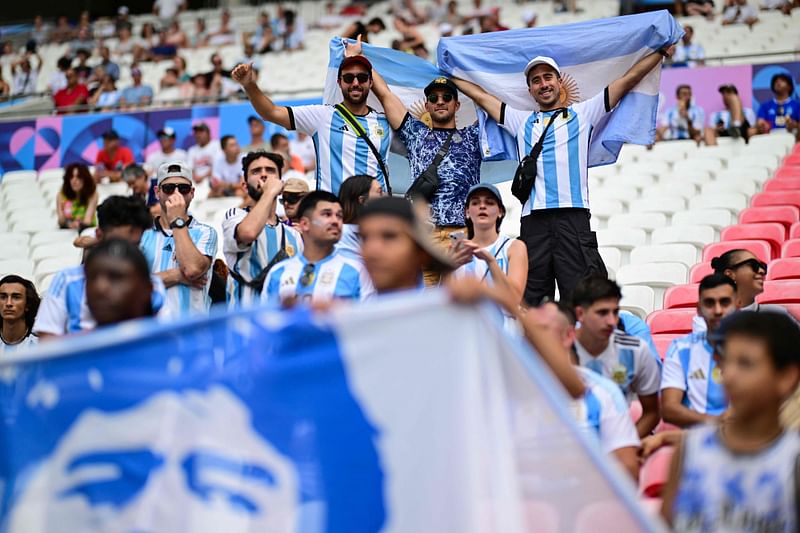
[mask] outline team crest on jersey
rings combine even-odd
[[[627,378],[627,368],[623,365],[616,365],[612,371],[611,378],[616,384],[621,385],[625,383]]]
[[[386,133],[384,129],[380,124],[375,124],[372,129],[373,133],[379,137],[384,137]]]
[[[408,110],[412,116],[422,122],[427,126],[432,129],[432,120],[430,114],[426,109],[424,100],[420,100],[412,103]]]
[[[573,77],[567,73],[562,73],[561,82],[560,98],[559,102],[561,107],[568,107],[580,101],[580,89],[577,83]]]
[[[285,250],[287,255],[291,257],[295,256],[296,251],[293,245],[287,243],[285,246]]]
[[[324,273],[323,273],[320,278],[320,283],[324,285],[326,285],[331,284],[334,280],[334,273],[329,271]]]
[[[719,384],[722,382],[722,375],[721,370],[719,367],[715,367],[712,371],[712,375],[711,376],[714,383]]]

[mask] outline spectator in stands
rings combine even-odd
[[[152,13],[157,16],[162,26],[167,26],[176,18],[179,13],[183,12],[186,8],[186,0],[155,0],[153,6]]]
[[[75,39],[70,42],[69,46],[72,53],[77,55],[82,50],[88,51],[89,56],[91,56],[91,51],[95,50],[96,44],[87,25],[78,29]]]
[[[705,134],[706,145],[713,146],[717,145],[717,137],[725,137],[742,138],[747,142],[751,136],[757,133],[755,126],[756,118],[752,109],[743,107],[737,88],[731,84],[726,84],[718,87],[726,110],[716,112],[711,115]]]
[[[450,24],[454,28],[459,26],[463,23],[463,19],[462,15],[458,11],[458,3],[454,0],[450,0],[447,4],[447,12],[443,22]]]
[[[381,18],[375,17],[370,20],[366,25],[359,21],[352,23],[342,34],[343,38],[356,40],[358,36],[361,36],[361,41],[369,43],[369,34],[378,34],[386,29],[385,24]]]
[[[310,172],[316,169],[316,151],[313,140],[311,137],[306,134],[301,132],[297,132],[296,138],[289,141],[289,152],[294,155],[298,156],[301,159],[305,172]]]
[[[790,15],[793,8],[797,6],[797,0],[761,0],[760,6],[762,10],[779,10],[786,15]]]
[[[191,44],[193,48],[198,48],[202,47],[207,46],[208,42],[208,33],[206,24],[204,18],[198,17],[195,22],[195,30],[191,38]]]
[[[51,42],[58,44],[62,44],[71,40],[74,34],[74,30],[70,24],[67,16],[63,15],[59,15],[57,19],[56,26],[51,32],[49,37]]]
[[[339,28],[343,23],[343,18],[336,10],[335,2],[329,1],[325,5],[325,12],[316,22],[312,27],[315,28],[319,28],[325,30],[334,30]]]
[[[684,10],[687,16],[703,16],[712,21],[714,17],[714,0],[676,0],[676,14],[683,14]]]
[[[699,285],[699,298],[696,310],[706,324],[706,331],[695,332],[673,340],[668,349],[664,361],[661,388],[662,418],[665,422],[681,427],[686,427],[697,424],[712,423],[726,410],[728,401],[722,388],[721,372],[714,355],[714,351],[706,336],[715,333],[722,319],[736,310],[736,285],[731,278],[722,274],[712,274],[703,278]]]
[[[244,153],[259,151],[272,151],[270,145],[263,138],[265,126],[261,118],[251,114],[247,119],[251,139],[249,144],[242,149]]]
[[[124,168],[122,175],[123,179],[129,187],[131,191],[131,196],[146,204],[153,216],[158,216],[160,213],[160,207],[155,192],[157,182],[156,178],[149,178],[147,173],[143,167],[134,163]]]
[[[296,226],[299,222],[299,215],[298,208],[302,199],[309,193],[310,189],[308,183],[304,180],[294,178],[284,179],[283,191],[280,201],[284,209],[284,217],[283,222],[289,226]]]
[[[152,302],[153,284],[146,259],[136,244],[126,239],[114,238],[104,240],[88,252],[84,266],[86,300],[88,308],[98,327],[107,326],[139,318],[155,316]]]
[[[525,28],[532,28],[536,26],[538,17],[534,11],[528,10],[523,12],[521,17]]]
[[[165,309],[170,316],[181,316],[207,312],[211,304],[208,292],[211,279],[211,265],[217,251],[217,233],[212,227],[202,223],[187,213],[194,195],[194,190],[191,170],[184,161],[163,163],[158,169],[156,193],[161,207],[161,215],[155,219],[155,224],[142,235],[141,246],[152,272],[158,275],[167,287]]]
[[[426,47],[424,38],[415,25],[409,24],[404,21],[398,16],[394,22],[394,26],[401,35],[401,39],[397,39],[392,42],[392,49],[401,50],[418,56],[427,60],[429,53]]]
[[[99,87],[89,99],[88,103],[101,109],[102,110],[109,110],[116,107],[119,103],[120,97],[120,93],[117,89],[114,80],[111,76],[106,74],[103,78]]]
[[[11,86],[4,80],[2,76],[2,72],[0,72],[0,98],[4,98],[4,99],[9,97],[11,93]]]
[[[25,54],[18,62],[11,64],[11,70],[13,77],[13,88],[11,94],[14,96],[20,96],[33,94],[37,92],[37,88],[38,76],[41,70],[43,62],[41,56],[35,52],[32,54]],[[32,67],[30,59],[31,55],[37,59],[37,65],[35,69]]]
[[[128,7],[122,4],[117,10],[117,16],[115,22],[115,29],[118,34],[122,27],[131,25],[130,16],[130,11]]]
[[[114,49],[115,57],[119,59],[129,54],[133,54],[133,62],[144,61],[144,49],[143,42],[141,39],[133,37],[131,27],[130,25],[123,25],[118,31],[118,41]]]
[[[87,64],[88,61],[91,56],[91,52],[88,49],[82,48],[75,52],[78,63],[74,68],[74,69],[78,75],[79,79],[82,83],[87,83],[90,79],[94,69]]]
[[[276,264],[267,275],[262,293],[262,300],[274,303],[303,303],[324,302],[336,299],[363,301],[375,293],[372,284],[362,263],[344,254],[335,253],[335,246],[341,237],[342,217],[342,208],[337,197],[327,191],[314,191],[305,196],[298,207],[300,219],[296,227],[303,238],[303,252]]]
[[[212,176],[212,171],[214,163],[218,158],[222,156],[222,151],[219,144],[211,141],[211,134],[208,125],[202,122],[193,125],[192,129],[196,144],[190,147],[188,151],[188,162],[193,170],[193,180],[196,185],[203,183]]]
[[[499,7],[494,7],[484,15],[480,17],[479,22],[481,33],[488,33],[498,31],[504,31],[509,29],[509,28],[500,24],[499,19]]]
[[[38,46],[42,46],[48,42],[50,29],[49,25],[45,24],[42,16],[37,14],[34,18],[34,23],[33,28],[31,31],[31,38]]]
[[[748,0],[727,0],[722,15],[722,25],[743,24],[751,26],[758,22],[758,12],[756,8],[748,4]]]
[[[150,59],[152,48],[158,45],[159,39],[154,27],[152,23],[146,22],[142,26],[137,44],[139,48],[134,53],[134,61],[149,61]]]
[[[680,66],[687,66],[692,67],[704,65],[705,53],[703,46],[692,42],[694,35],[694,30],[692,26],[684,24],[683,28],[685,32],[680,43],[676,45],[676,49],[671,62],[671,66],[675,67]]]
[[[255,31],[251,33],[246,33],[244,36],[245,43],[249,43],[258,54],[262,54],[267,53],[273,50],[273,45],[276,39],[273,30],[269,14],[265,11],[260,11],[258,18],[258,22]]]
[[[301,174],[305,173],[305,168],[302,159],[298,156],[291,153],[291,145],[287,136],[281,133],[274,133],[270,139],[270,147],[273,152],[286,155],[286,162],[291,169]]]
[[[152,102],[153,96],[153,89],[148,85],[142,83],[142,72],[137,66],[131,67],[131,76],[133,81],[133,85],[124,89],[121,94],[120,101],[120,106],[147,106]]]
[[[215,83],[213,91],[208,87],[207,80],[204,74],[197,74],[192,77],[191,83],[181,86],[181,95],[186,98],[188,106],[193,102],[204,101],[214,96],[218,96],[220,91],[219,83]]]
[[[96,213],[98,198],[95,182],[90,173],[88,166],[78,163],[72,163],[65,168],[62,186],[57,198],[57,214],[59,226],[64,229],[69,228],[81,231],[87,227],[96,226]]]
[[[261,70],[261,61],[259,57],[256,52],[255,48],[251,42],[245,41],[243,49],[243,56],[236,63],[247,63],[252,64],[255,71],[258,72]]]
[[[783,129],[796,136],[800,135],[798,127],[800,123],[800,100],[794,98],[794,81],[789,74],[783,72],[773,75],[771,81],[771,89],[774,95],[772,100],[762,103],[758,110],[757,127],[760,133],[767,133],[774,129]]]
[[[220,140],[220,144],[222,152],[215,160],[212,167],[212,171],[209,197],[218,197],[238,195],[242,195],[241,185],[242,179],[242,162],[244,155],[241,151],[237,139],[232,135],[224,135]]]
[[[157,132],[157,136],[161,150],[151,153],[147,158],[144,165],[148,168],[151,175],[155,175],[159,167],[165,163],[169,163],[181,161],[185,162],[188,158],[188,154],[183,150],[176,147],[176,133],[174,129],[170,127],[165,127]]]
[[[63,56],[58,59],[56,67],[57,69],[52,75],[49,84],[50,91],[54,94],[67,86],[66,72],[70,69],[71,63],[70,58]]]
[[[132,151],[128,148],[121,145],[119,134],[111,128],[102,135],[103,143],[103,147],[97,154],[95,165],[95,181],[99,183],[102,179],[107,178],[112,182],[119,182],[122,178],[122,170],[134,162],[134,157]]]
[[[767,272],[768,265],[756,257],[751,251],[744,249],[735,249],[725,252],[720,256],[712,258],[711,265],[715,273],[723,274],[729,277],[735,282],[737,289],[737,305],[740,310],[759,312],[766,311],[785,314],[789,314],[788,310],[780,305],[766,304],[762,305],[756,302],[756,297],[764,291],[764,282]]]
[[[591,275],[579,281],[574,290],[572,299],[580,326],[577,331],[575,347],[581,365],[589,368],[614,381],[630,401],[636,394],[642,406],[642,414],[636,425],[640,437],[646,436],[655,428],[660,418],[658,394],[661,379],[659,365],[647,346],[641,339],[616,331],[619,315],[620,287],[614,282],[601,275]]]
[[[220,24],[217,31],[210,33],[208,39],[208,45],[217,47],[227,45],[234,44],[236,39],[236,35],[230,25],[231,23],[231,16],[228,9],[223,9],[221,13]]]
[[[189,41],[186,33],[181,30],[178,21],[174,20],[169,26],[166,32],[165,42],[167,45],[177,48],[187,48],[189,45]]]
[[[185,83],[191,81],[191,77],[187,71],[187,65],[186,60],[184,57],[176,55],[173,59],[174,68],[177,72],[177,77],[180,83]]]
[[[271,268],[279,262],[303,251],[303,242],[299,232],[281,223],[276,213],[278,198],[284,186],[281,177],[282,158],[276,154],[262,151],[247,153],[242,164],[245,177],[241,185],[246,194],[252,201],[252,208],[234,208],[228,211],[222,224],[223,236],[223,250],[230,275],[234,278],[233,301],[239,305],[250,305],[259,301],[264,282]]]
[[[38,337],[32,333],[34,322],[40,304],[40,300],[33,282],[16,275],[7,275],[0,279],[0,356],[13,351],[36,345],[38,341]]]
[[[116,63],[111,60],[110,54],[110,50],[108,46],[103,45],[99,47],[99,52],[101,59],[99,65],[103,66],[105,73],[111,76],[115,82],[119,80],[120,75],[120,71],[119,67]]]
[[[217,53],[213,53],[210,59],[212,66],[212,70],[204,74],[208,87],[212,87],[214,83],[221,83],[221,78],[231,78],[231,71],[223,69],[222,57]]]
[[[675,531],[713,530],[718,531],[794,531],[798,529],[797,504],[794,498],[797,481],[797,463],[800,452],[800,435],[795,431],[787,431],[782,427],[779,415],[781,407],[797,388],[800,377],[800,363],[797,348],[800,344],[800,331],[795,322],[773,313],[736,313],[723,322],[724,340],[719,348],[724,390],[730,399],[733,412],[723,425],[709,424],[689,430],[678,443],[672,458],[669,479],[663,491],[662,514]]]
[[[657,141],[692,139],[698,143],[702,142],[705,120],[705,111],[693,102],[692,95],[692,88],[686,84],[680,84],[676,90],[676,105],[666,111],[662,118],[661,124],[657,131]]]
[[[85,273],[82,264],[62,270],[56,274],[40,307],[33,330],[42,340],[55,336],[59,336],[93,329],[96,323],[86,302]],[[107,239],[121,238],[137,244],[145,231],[153,226],[151,216],[144,204],[137,198],[120,196],[110,196],[98,208],[98,226],[95,237],[101,242]],[[153,289],[151,295],[151,302],[156,313],[160,310],[164,301],[165,291],[163,283],[157,279],[153,279]]]
[[[177,54],[177,47],[169,42],[167,29],[161,29],[158,33],[158,39],[157,44],[150,49],[150,61],[157,62],[171,59]]]
[[[79,82],[77,74],[74,69],[70,68],[65,72],[67,85],[54,94],[53,98],[56,109],[61,114],[71,112],[76,112],[75,106],[81,106],[87,103],[89,95],[87,86]]]
[[[339,192],[339,201],[342,206],[343,217],[342,234],[340,239],[336,246],[337,252],[344,253],[361,260],[361,244],[358,232],[358,223],[360,212],[367,201],[384,196],[379,182],[374,177],[366,175],[356,175],[345,180]]]
[[[291,10],[284,10],[281,18],[278,24],[278,34],[277,39],[281,44],[281,49],[285,51],[300,50],[304,48],[304,38],[305,26],[303,21],[295,11]]]

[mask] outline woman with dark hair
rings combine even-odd
[[[74,163],[66,166],[61,190],[57,198],[57,213],[59,226],[64,229],[68,228],[81,230],[88,227],[96,226],[96,212],[98,201],[98,196],[95,182],[91,175],[87,166],[83,164]]]
[[[356,257],[361,259],[360,240],[358,232],[358,219],[363,206],[368,200],[383,196],[382,187],[376,178],[368,175],[355,175],[345,180],[340,187],[339,198],[343,213],[343,224],[341,237],[336,246],[336,250]]]
[[[0,354],[26,346],[36,345],[38,338],[31,333],[35,318],[39,307],[40,299],[32,282],[17,275],[8,275],[0,279]]]
[[[752,311],[769,311],[789,314],[785,307],[778,305],[761,305],[755,301],[757,296],[764,291],[764,282],[767,272],[767,264],[756,257],[751,251],[744,249],[732,249],[712,259],[711,265],[715,273],[721,273],[733,279],[737,287],[737,305],[739,310]]]

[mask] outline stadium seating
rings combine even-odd
[[[800,280],[783,280],[779,281],[769,281],[764,284],[764,292],[756,298],[757,302],[764,304],[771,303],[782,304],[787,303],[800,304]]]
[[[655,263],[664,262],[678,262],[683,264],[688,268],[695,264],[697,260],[697,248],[691,244],[683,243],[673,243],[669,244],[655,244],[635,247],[631,252],[630,259],[630,264],[641,264],[651,262]]]
[[[800,190],[800,176],[796,177],[788,177],[780,179],[771,179],[764,184],[764,192],[772,192],[790,190],[788,191],[794,190],[795,191]]]
[[[666,356],[669,347],[674,340],[684,335],[680,334],[672,333],[659,333],[652,335],[653,341],[658,351],[659,357],[663,360]]]
[[[696,196],[690,200],[689,207],[693,209],[705,208],[706,209],[726,209],[735,215],[741,210],[745,208],[747,204],[746,196],[741,193],[732,192],[728,193],[717,193],[700,195]]]
[[[653,334],[660,333],[685,334],[691,332],[693,319],[697,314],[696,309],[664,309],[655,312],[648,316],[647,323],[650,327]]]
[[[772,258],[772,250],[768,241],[758,240],[732,240],[710,244],[704,248],[702,257],[703,261],[710,261],[715,257],[722,255],[724,252],[735,249],[745,249],[750,251],[761,260],[768,263]]]
[[[788,237],[790,239],[800,238],[800,223],[796,222],[795,223],[794,222],[790,228],[790,229]]]
[[[672,218],[672,224],[676,226],[693,225],[707,225],[719,230],[729,225],[733,218],[731,213],[728,209],[710,208],[701,208],[699,209],[693,209],[681,212],[675,213]]]
[[[800,191],[780,191],[778,192],[764,192],[754,195],[751,201],[751,205],[756,207],[760,206],[781,205],[791,205],[800,208]]]
[[[674,451],[673,447],[663,447],[655,452],[644,464],[640,471],[640,490],[646,496],[652,498],[659,497],[668,479],[670,465]]]
[[[705,261],[695,265],[690,269],[689,276],[689,282],[694,284],[695,283],[699,283],[705,276],[713,273],[713,270],[710,265],[710,261]]]
[[[752,223],[748,224],[740,224],[729,226],[721,231],[721,241],[746,240],[763,240],[770,244],[772,257],[779,257],[781,252],[781,247],[785,239],[785,227],[778,223]]]
[[[779,258],[781,259],[776,259],[769,263],[766,280],[800,279],[800,258]]]
[[[794,238],[796,239],[791,239],[784,242],[782,248],[781,253],[781,257],[785,258],[796,257],[800,257],[800,238]]]
[[[655,292],[652,287],[641,285],[624,285],[621,287],[623,296],[620,302],[620,307],[636,315],[642,319],[646,319],[647,315],[656,309]]]
[[[698,300],[698,283],[692,283],[690,284],[678,285],[670,288],[665,292],[664,303],[664,309],[679,308],[696,308]]]
[[[716,240],[716,231],[712,226],[706,225],[671,225],[667,227],[655,229],[651,236],[651,244],[687,243],[700,248]]]
[[[739,222],[743,224],[774,222],[781,223],[785,228],[788,231],[792,224],[796,223],[800,218],[800,209],[794,206],[784,205],[779,206],[751,207],[744,209],[739,215]]]

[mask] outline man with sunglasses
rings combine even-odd
[[[262,118],[290,130],[295,130],[313,137],[317,148],[316,175],[316,189],[338,194],[341,183],[349,176],[366,174],[376,176],[384,190],[388,190],[385,175],[385,163],[392,140],[392,130],[384,113],[379,112],[367,106],[367,99],[373,84],[371,63],[362,56],[344,58],[338,70],[338,83],[344,99],[339,107],[327,105],[311,105],[290,107],[278,106],[257,87],[257,75],[250,64],[237,64],[232,73],[232,78],[241,84],[255,109]]]
[[[283,192],[279,201],[283,207],[284,215],[284,223],[289,226],[295,226],[299,223],[299,218],[298,208],[302,199],[309,193],[309,187],[305,180],[294,178],[289,178],[284,181]]]
[[[167,287],[165,308],[170,316],[182,316],[207,312],[211,303],[208,291],[211,280],[211,265],[217,250],[217,234],[215,229],[198,221],[187,213],[194,195],[194,191],[191,168],[183,161],[163,163],[158,169],[156,193],[161,209],[161,215],[155,218],[154,225],[143,234],[140,246],[152,271],[157,274]]]
[[[374,290],[368,274],[362,263],[346,254],[335,253],[335,245],[341,237],[343,219],[342,208],[337,196],[325,191],[313,191],[303,198],[298,209],[300,219],[297,226],[303,238],[303,252],[281,262],[271,269],[265,281],[262,293],[262,300],[277,303],[297,301],[304,303],[323,302],[338,299],[362,301],[373,294]]]
[[[296,230],[281,223],[276,213],[278,197],[285,186],[281,179],[282,156],[262,150],[248,153],[242,161],[243,179],[240,186],[252,202],[252,207],[229,209],[222,224],[223,238],[223,249],[230,276],[234,279],[232,303],[244,306],[257,303],[265,279],[269,271],[277,262],[302,252],[303,244],[300,234]]]

